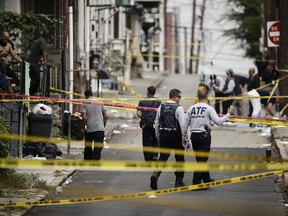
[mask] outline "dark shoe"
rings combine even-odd
[[[175,187],[181,187],[186,186],[184,182],[183,183],[183,178],[176,178],[175,185]]]
[[[191,191],[201,191],[208,190],[210,187],[206,188],[202,188],[194,189]]]
[[[205,188],[200,188],[194,189],[191,191],[202,191],[207,190],[211,187],[207,187]]]
[[[206,182],[203,183],[215,182],[214,181],[216,180],[211,178],[210,179],[210,180]],[[199,189],[200,190],[207,190],[211,188],[209,187],[205,187],[207,188]]]
[[[152,157],[152,161],[158,161],[158,157],[157,156],[153,156],[155,157]]]
[[[211,178],[207,181],[208,180],[203,180],[203,184],[204,183],[214,182],[216,180]]]
[[[150,188],[154,190],[157,190],[158,186],[158,177],[156,175],[152,175],[150,178]]]
[[[192,190],[194,191],[201,191],[210,189],[210,187],[206,187],[204,188],[205,187],[196,189]],[[203,183],[205,183],[214,182],[215,180],[210,178],[210,180],[206,182]],[[193,182],[192,184],[194,185],[201,184],[201,183],[202,182],[198,183]]]

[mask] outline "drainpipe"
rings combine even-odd
[[[86,61],[86,65],[85,69],[86,73],[86,81],[89,81],[90,79],[90,67],[89,69],[90,64],[90,60],[89,56],[90,50],[90,7],[89,0],[86,0],[87,2],[85,9],[85,43]]]

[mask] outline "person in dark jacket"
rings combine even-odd
[[[260,78],[262,85],[267,85],[269,86],[265,87],[266,91],[271,91],[273,88],[275,84],[276,80],[278,80],[280,76],[280,74],[276,67],[277,66],[273,63],[269,62],[267,66],[265,71],[263,71],[263,73]],[[276,95],[278,95],[277,93],[276,91]]]
[[[223,96],[227,97],[231,97],[235,95],[235,90],[234,92],[235,86],[234,75],[234,71],[231,69],[227,69],[226,72],[227,77],[226,78],[224,87],[222,92]],[[223,100],[222,103],[222,114],[226,114],[228,109],[233,103],[233,98],[231,101],[231,99],[229,100]]]
[[[248,83],[248,79],[245,77],[240,75],[234,74],[235,89],[234,87],[235,96],[242,96],[243,92],[242,93],[242,88]],[[234,103],[237,110],[237,115],[239,116],[243,116],[243,99],[239,99],[235,100],[235,103]]]
[[[217,114],[221,114],[220,109],[221,103],[223,107],[222,100],[217,100],[217,97],[223,97],[223,96],[222,92],[225,84],[225,82],[223,78],[214,74],[212,74],[211,76],[210,74],[210,79],[207,83],[208,89],[209,87],[209,91],[214,91],[215,93],[215,104],[214,104]]]
[[[139,109],[137,111],[137,116],[141,119],[140,124],[141,129],[142,127],[142,139],[143,147],[154,147],[158,148],[158,141],[155,134],[154,123],[156,116],[156,111],[141,109],[143,110]],[[142,107],[157,108],[161,105],[161,101],[157,100],[143,100],[139,102],[138,107]],[[156,152],[152,152],[146,151],[145,148],[143,152],[145,161],[156,161],[158,158],[158,153]],[[150,86],[147,90],[147,99],[151,99],[155,98],[156,89],[154,86]]]
[[[169,153],[165,152],[160,152],[160,156],[158,161],[162,162],[166,162],[168,159],[172,150],[183,150],[183,154],[175,154],[176,162],[185,162],[184,153],[184,148],[182,145],[182,133],[181,131],[183,126],[184,120],[185,115],[183,107],[179,104],[181,97],[181,91],[177,89],[172,89],[169,94],[169,100],[162,104],[157,110],[155,122],[155,131],[157,139],[158,139],[160,148],[171,150]],[[155,171],[150,178],[150,186],[153,190],[157,190],[158,186],[158,179],[162,171]],[[184,173],[183,171],[179,171],[175,172],[175,176],[176,174],[175,187],[185,186],[184,182],[183,184]]]
[[[40,83],[40,67],[41,65],[39,64],[41,59],[42,58],[44,62],[44,65],[48,67],[49,65],[48,61],[47,46],[47,41],[50,35],[49,31],[48,30],[44,30],[41,37],[37,39],[37,40],[32,48],[31,52],[27,60],[30,64],[29,71],[29,75],[31,80],[30,85],[29,93],[31,96],[35,95],[39,87]]]

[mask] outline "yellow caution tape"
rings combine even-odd
[[[31,98],[28,102],[38,102],[49,101],[55,103],[66,103],[81,104],[86,103],[86,99],[75,99],[53,98],[48,97],[32,96],[36,98],[36,99]],[[107,101],[112,103],[110,104],[123,104],[122,108],[125,108],[125,104],[127,106],[133,106],[136,108],[136,104],[126,103],[121,102],[124,101],[139,101],[144,99],[139,94],[137,98],[95,98],[91,101]],[[245,99],[264,98],[276,98],[283,99],[288,98],[288,96],[251,96],[242,95],[244,96],[223,97],[209,97],[208,100],[240,100]],[[23,98],[25,99],[0,99],[0,102],[25,102],[29,99]],[[156,100],[165,101],[169,99],[167,98],[145,98],[145,100],[152,100],[150,101]],[[194,97],[184,97],[180,99],[183,100],[189,100],[194,101],[198,98]],[[0,95],[7,95],[7,93],[0,93]],[[21,97],[29,97],[31,96],[21,95]],[[106,106],[110,106],[105,104],[104,104]]]
[[[288,106],[288,102],[282,109],[279,114],[279,116],[283,116],[284,113]]]
[[[159,162],[125,161],[103,161],[69,160],[49,160],[45,161],[33,160],[5,159],[0,159],[0,168],[9,168],[16,169],[14,168],[29,169],[40,169],[45,168],[58,169],[60,168],[65,169],[69,168],[73,169],[86,170],[98,170],[121,171],[153,171],[157,170],[168,171],[183,171],[187,172],[198,171],[241,171],[253,171],[266,170],[266,171],[283,169],[287,168],[288,163],[278,164],[249,163],[243,162],[242,163],[236,162],[212,162],[208,163],[186,162]]]
[[[273,95],[279,84],[279,80],[280,79],[276,80],[276,82],[271,92],[270,93],[270,97],[269,97],[267,102],[268,104],[270,100]]]
[[[81,94],[72,92],[59,89],[58,89],[51,87],[50,86],[50,90],[57,92],[63,93],[66,94],[70,94],[81,97],[84,97],[84,94]]]
[[[278,69],[279,72],[288,72],[288,69]]]
[[[37,201],[33,202],[6,202],[0,203],[0,206],[5,207],[14,207],[35,206],[58,205],[72,204],[85,203],[97,202],[106,201],[117,200],[130,199],[141,198],[150,196],[155,195],[161,195],[166,194],[177,193],[186,191],[202,189],[211,187],[215,187],[233,184],[251,181],[254,180],[261,179],[278,175],[280,175],[288,171],[277,171],[261,173],[249,175],[220,180],[212,182],[199,184],[195,185],[189,185],[181,187],[150,191],[125,194],[110,195],[82,198],[56,200]]]
[[[129,86],[125,83],[121,81],[117,81],[124,86],[126,87],[124,88],[128,88],[127,89],[130,93],[134,95],[138,98],[142,98],[141,95],[140,95],[137,93]]]
[[[247,123],[260,124],[272,126],[288,126],[288,121],[286,120],[269,119],[259,118],[236,118],[238,117],[232,118],[231,117],[227,120],[230,122],[236,122]]]
[[[261,162],[266,160],[266,157],[262,156],[245,155],[239,154],[235,154],[219,152],[214,152],[206,153],[208,152],[191,151],[187,151],[174,149],[174,154],[178,155],[193,156],[206,157],[224,159],[229,159],[251,161],[259,161]],[[52,138],[33,136],[22,136],[15,134],[0,134],[0,139],[18,140],[22,140],[25,142],[33,142],[36,146],[39,142],[46,143],[67,143],[68,146],[68,140],[61,138]],[[170,153],[171,149],[167,148],[153,147],[133,146],[122,144],[109,143],[109,149],[118,149],[123,150],[140,152],[145,151],[145,152],[164,153]],[[84,141],[75,141],[71,140],[70,143],[71,147],[78,145],[84,146]],[[94,144],[94,147],[98,145]]]

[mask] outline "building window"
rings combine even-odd
[[[35,0],[24,0],[23,2],[22,0],[22,5],[23,13],[30,12],[34,14],[44,14],[51,18],[54,18],[59,19],[60,15],[61,1],[55,0],[47,0],[43,1]],[[54,40],[49,44],[56,48],[60,47],[59,42],[59,37],[56,36],[59,35],[59,29],[53,29],[53,32],[52,30],[48,28],[52,36],[53,34],[54,38]]]
[[[56,17],[56,13],[55,2],[56,4],[55,0],[46,0],[44,1],[34,0],[34,13],[37,14],[45,14],[51,16]]]

